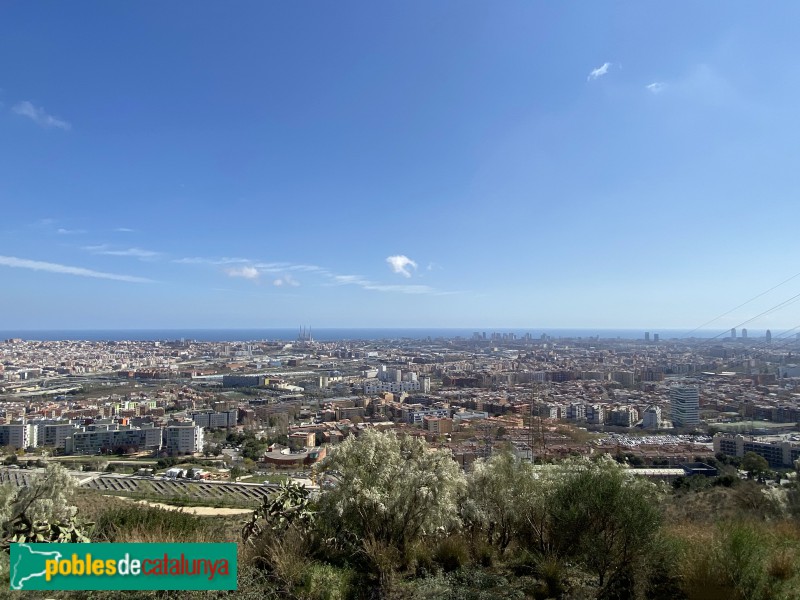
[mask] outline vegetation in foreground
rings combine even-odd
[[[431,450],[420,439],[370,431],[347,439],[321,466],[334,483],[313,499],[304,488],[285,483],[244,525],[234,519],[211,519],[108,499],[93,503],[80,494],[76,512],[70,479],[54,465],[29,489],[1,488],[0,509],[6,544],[20,534],[37,541],[240,541],[239,592],[203,593],[196,597],[287,598],[310,600],[365,599],[616,598],[762,600],[800,598],[800,523],[792,513],[799,491],[795,488],[770,492],[754,480],[741,482],[725,473],[717,481],[681,481],[674,488],[629,476],[624,469],[607,457],[535,467],[505,451],[478,462],[466,476],[445,452]],[[184,592],[156,592],[151,597],[182,598],[194,596]],[[68,597],[111,598],[110,593],[71,593]],[[116,594],[115,598],[149,597],[146,593]],[[20,514],[32,525],[20,532]]]

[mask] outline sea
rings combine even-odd
[[[228,341],[296,341],[300,333],[300,328],[244,329],[153,329],[61,330],[0,330],[0,340],[19,338],[25,340],[52,341],[199,341],[217,342]],[[514,333],[519,338],[529,334],[535,339],[539,339],[544,335],[554,339],[612,339],[632,340],[645,338],[645,330],[631,329],[478,328],[320,328],[309,331],[314,340],[322,342],[378,340],[470,339],[477,332],[490,338],[492,333]],[[690,338],[711,338],[721,335],[720,330],[702,330],[690,332],[685,330],[650,330],[650,340],[657,332],[661,340]]]

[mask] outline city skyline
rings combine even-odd
[[[0,287],[0,330],[95,329],[282,328],[310,322],[317,328],[470,328],[481,322],[502,329],[595,329],[678,330],[747,328],[752,336],[769,328],[777,335],[797,324],[791,309],[800,284],[785,250],[794,233],[798,119],[794,107],[800,80],[793,58],[800,45],[791,26],[800,6],[750,6],[745,3],[655,6],[562,6],[516,2],[498,5],[446,2],[379,6],[355,2],[304,9],[284,4],[158,6],[93,2],[72,6],[44,2],[8,4],[0,21],[0,53],[16,58],[0,67]],[[776,312],[749,319],[785,302]]]

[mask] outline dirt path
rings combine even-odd
[[[178,511],[199,516],[219,516],[242,515],[252,513],[253,509],[233,508],[222,508],[202,506],[176,506],[163,503],[147,501],[148,500],[134,500],[126,498],[126,499],[142,505],[169,510]]]

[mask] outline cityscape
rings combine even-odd
[[[215,340],[183,338],[154,340],[45,340],[10,338],[0,341],[0,454],[0,487],[8,491],[41,488],[57,472],[66,478],[80,506],[92,498],[137,503],[108,511],[154,511],[167,515],[154,532],[160,540],[175,522],[173,510],[194,515],[193,531],[207,531],[210,516],[229,531],[236,519],[249,518],[239,535],[247,545],[259,520],[295,501],[322,503],[340,493],[402,495],[405,486],[389,481],[365,488],[358,482],[372,470],[397,469],[412,458],[391,457],[393,440],[445,462],[422,469],[416,477],[461,478],[469,486],[488,485],[487,507],[528,502],[513,490],[528,481],[560,489],[587,474],[601,487],[619,477],[617,485],[635,491],[643,519],[649,502],[667,502],[666,515],[687,514],[692,497],[728,490],[733,507],[746,500],[751,508],[735,508],[737,514],[780,515],[785,501],[791,514],[800,455],[800,338],[792,330],[759,336],[735,328],[723,334],[664,339],[653,331],[636,338],[556,337],[543,333],[482,330],[466,335],[317,341],[310,327],[300,327],[294,339]],[[566,573],[540,592],[561,591],[562,597],[592,597],[598,586],[575,583]],[[346,459],[352,452],[357,463],[370,454],[378,463],[361,472]],[[628,573],[635,558],[625,555],[610,569]],[[448,574],[455,567],[436,551],[431,560]],[[492,469],[510,469],[504,492]],[[549,510],[569,509],[569,505],[553,501]],[[526,536],[523,525],[515,525],[516,536]],[[355,468],[359,478],[351,482],[347,471]],[[696,597],[707,597],[703,582]]]
[[[272,0],[136,2],[26,0],[0,5],[0,172],[0,599],[94,600],[798,600],[800,593],[800,275],[792,257],[798,221],[800,3],[731,1],[644,3],[448,0],[285,2]]]
[[[741,458],[747,450],[765,457],[773,468],[790,468],[800,456],[800,365],[795,362],[800,346],[797,335],[774,341],[769,331],[761,338],[748,337],[746,329],[718,339],[662,340],[648,332],[640,339],[553,338],[545,334],[474,332],[471,337],[318,342],[305,326],[293,341],[212,342],[191,340],[85,342],[6,339],[0,346],[0,376],[4,424],[0,425],[0,445],[15,450],[48,451],[54,455],[206,456],[222,432],[248,432],[263,440],[277,440],[250,461],[249,473],[285,467],[305,468],[325,457],[325,449],[369,427],[422,437],[434,446],[444,448],[465,468],[502,444],[511,444],[519,456],[536,461],[606,452],[622,452],[638,466],[679,465],[720,452]],[[243,457],[232,454],[221,470],[225,472]]]

